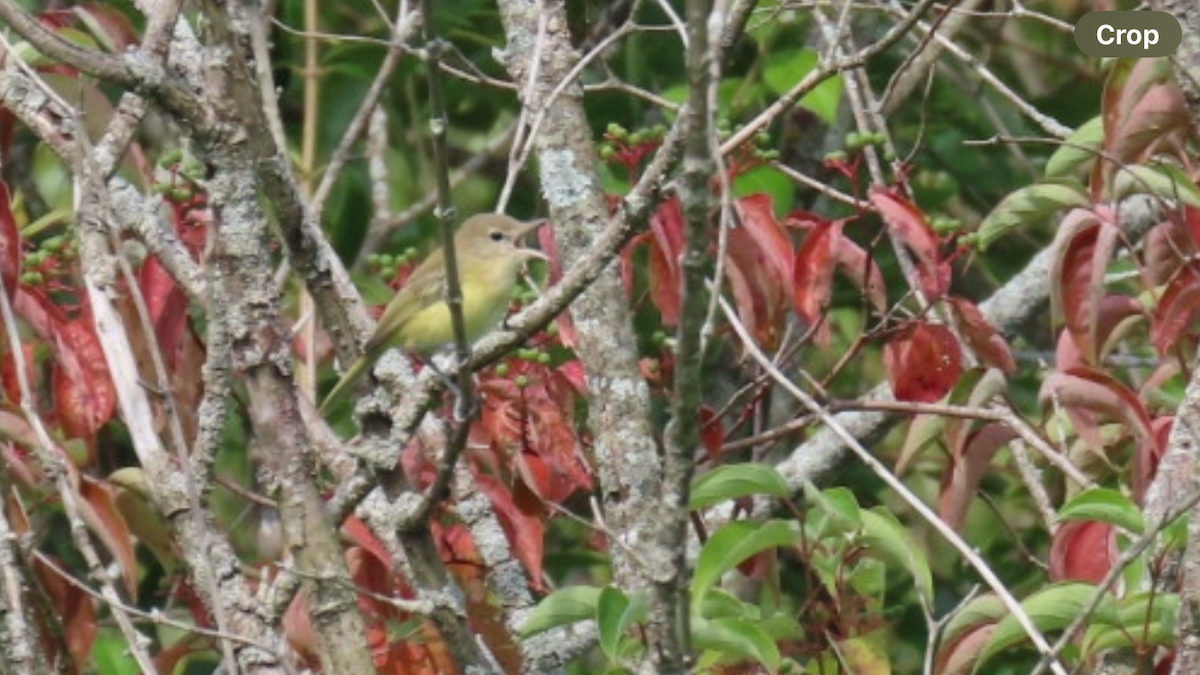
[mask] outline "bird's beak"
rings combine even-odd
[[[514,241],[520,241],[526,236],[549,222],[547,219],[540,219],[527,223],[523,223],[523,227],[519,230],[514,238]],[[542,252],[538,250],[529,248],[519,248],[526,259],[535,259],[548,260],[547,256]]]

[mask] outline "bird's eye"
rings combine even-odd
[[[499,230],[492,230],[489,234],[490,239],[495,242],[503,241],[505,237],[503,232]]]

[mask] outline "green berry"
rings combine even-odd
[[[625,140],[628,136],[628,131],[618,123],[613,122],[608,125],[606,130],[608,135],[617,140]]]
[[[612,145],[604,144],[600,146],[599,154],[601,159],[606,162],[612,161],[616,154],[616,150]]]
[[[507,363],[499,363],[495,368],[495,372],[498,376],[503,377],[507,377],[510,371],[510,365]]]
[[[161,156],[159,160],[159,165],[163,167],[169,167],[175,165],[182,159],[183,155],[182,149],[176,148],[168,151]]]
[[[34,271],[26,271],[21,276],[21,281],[27,285],[36,286],[42,284],[44,280],[43,276],[40,272]]]
[[[537,357],[537,363],[541,365],[549,365],[551,362],[551,355],[546,352],[540,352]]]
[[[525,375],[522,374],[517,376],[514,380],[514,382],[518,388],[526,388],[529,384],[529,378]]]

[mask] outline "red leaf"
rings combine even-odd
[[[828,345],[830,334],[828,324],[823,319],[823,315],[830,302],[833,273],[835,268],[837,244],[842,232],[842,221],[837,221],[816,226],[810,232],[797,252],[794,265],[793,296],[796,311],[808,329],[820,325],[815,337],[816,344]]]
[[[650,228],[671,270],[673,276],[678,276],[678,263],[686,245],[684,230],[684,219],[681,205],[678,198],[670,198],[663,202],[655,213],[651,217],[649,223]]]
[[[1054,535],[1050,553],[1049,568],[1050,579],[1055,582],[1074,580],[1095,583],[1101,582],[1110,570],[1118,554],[1116,549],[1115,532],[1110,524],[1091,521],[1071,521],[1063,524]]]
[[[916,206],[894,193],[879,187],[872,187],[870,199],[888,225],[915,255],[919,283],[923,292],[932,300],[942,297],[948,289],[950,278],[950,266],[943,262],[939,254],[939,238],[927,221],[924,215]]]
[[[939,400],[949,392],[963,371],[959,346],[952,332],[943,325],[919,323],[909,326],[884,347],[884,362],[896,400],[931,403]]]
[[[702,406],[699,411],[701,442],[709,459],[715,461],[721,457],[725,436],[724,428],[720,418],[710,406]]]
[[[103,350],[91,326],[82,319],[61,322],[53,336],[56,348],[57,364],[53,379],[56,408],[68,433],[77,438],[89,438],[112,417],[115,411],[116,393],[110,378]]]
[[[15,218],[11,210],[10,196],[8,188],[4,181],[0,179],[0,279],[4,283],[4,288],[11,302],[17,289],[21,263],[21,241]]]
[[[1087,364],[1096,364],[1099,354],[1098,336],[1100,301],[1104,294],[1104,277],[1108,263],[1116,246],[1119,232],[1115,226],[1102,223],[1094,213],[1077,210],[1070,213],[1064,221],[1056,249],[1058,253],[1053,264],[1051,280],[1052,298],[1065,319],[1067,328]]]
[[[555,234],[555,229],[552,224],[548,223],[536,230],[539,247],[548,259],[548,284],[552,286],[556,284],[561,280],[563,272],[563,262]],[[573,349],[577,343],[577,333],[570,317],[569,307],[566,311],[561,312],[556,319],[556,323],[559,329],[559,338],[562,344]]]
[[[1195,263],[1191,263],[1180,271],[1166,288],[1155,310],[1149,336],[1160,356],[1166,358],[1176,345],[1180,339],[1191,332],[1200,313],[1200,267]]]
[[[674,326],[678,324],[682,299],[677,266],[673,264],[661,247],[657,240],[651,242],[649,253],[649,277],[651,298],[661,314],[661,320],[664,326]]]
[[[741,225],[751,236],[781,279],[791,279],[793,275],[793,247],[792,242],[786,231],[775,216],[771,196],[764,194],[755,194],[736,199],[735,206]]]
[[[976,305],[967,299],[950,297],[950,303],[958,320],[958,326],[965,340],[980,360],[1010,375],[1015,372],[1016,365],[1009,345],[986,319]]]
[[[184,338],[188,325],[188,308],[186,296],[155,257],[150,257],[145,262],[139,272],[138,283],[146,302],[147,310],[153,323],[159,348],[170,366],[174,367],[180,343]]]
[[[529,510],[528,505],[519,503],[511,492],[494,477],[484,473],[475,473],[477,487],[491,502],[516,556],[525,566],[535,587],[542,588],[543,570],[542,566],[545,526],[541,513]]]
[[[363,521],[356,515],[351,514],[344,522],[341,529],[343,536],[365,553],[370,555],[386,568],[390,568],[394,561],[384,545]]]

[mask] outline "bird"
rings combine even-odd
[[[473,342],[498,325],[505,315],[521,269],[528,260],[547,258],[542,252],[518,245],[523,237],[543,225],[545,221],[522,222],[500,213],[483,213],[468,218],[455,234],[454,245],[462,298],[462,311],[467,341]],[[349,367],[326,397],[320,408],[323,414],[329,411],[388,349],[395,348],[426,358],[455,341],[452,317],[446,298],[446,276],[444,252],[439,248],[430,253],[417,267],[386,307],[359,358]]]

